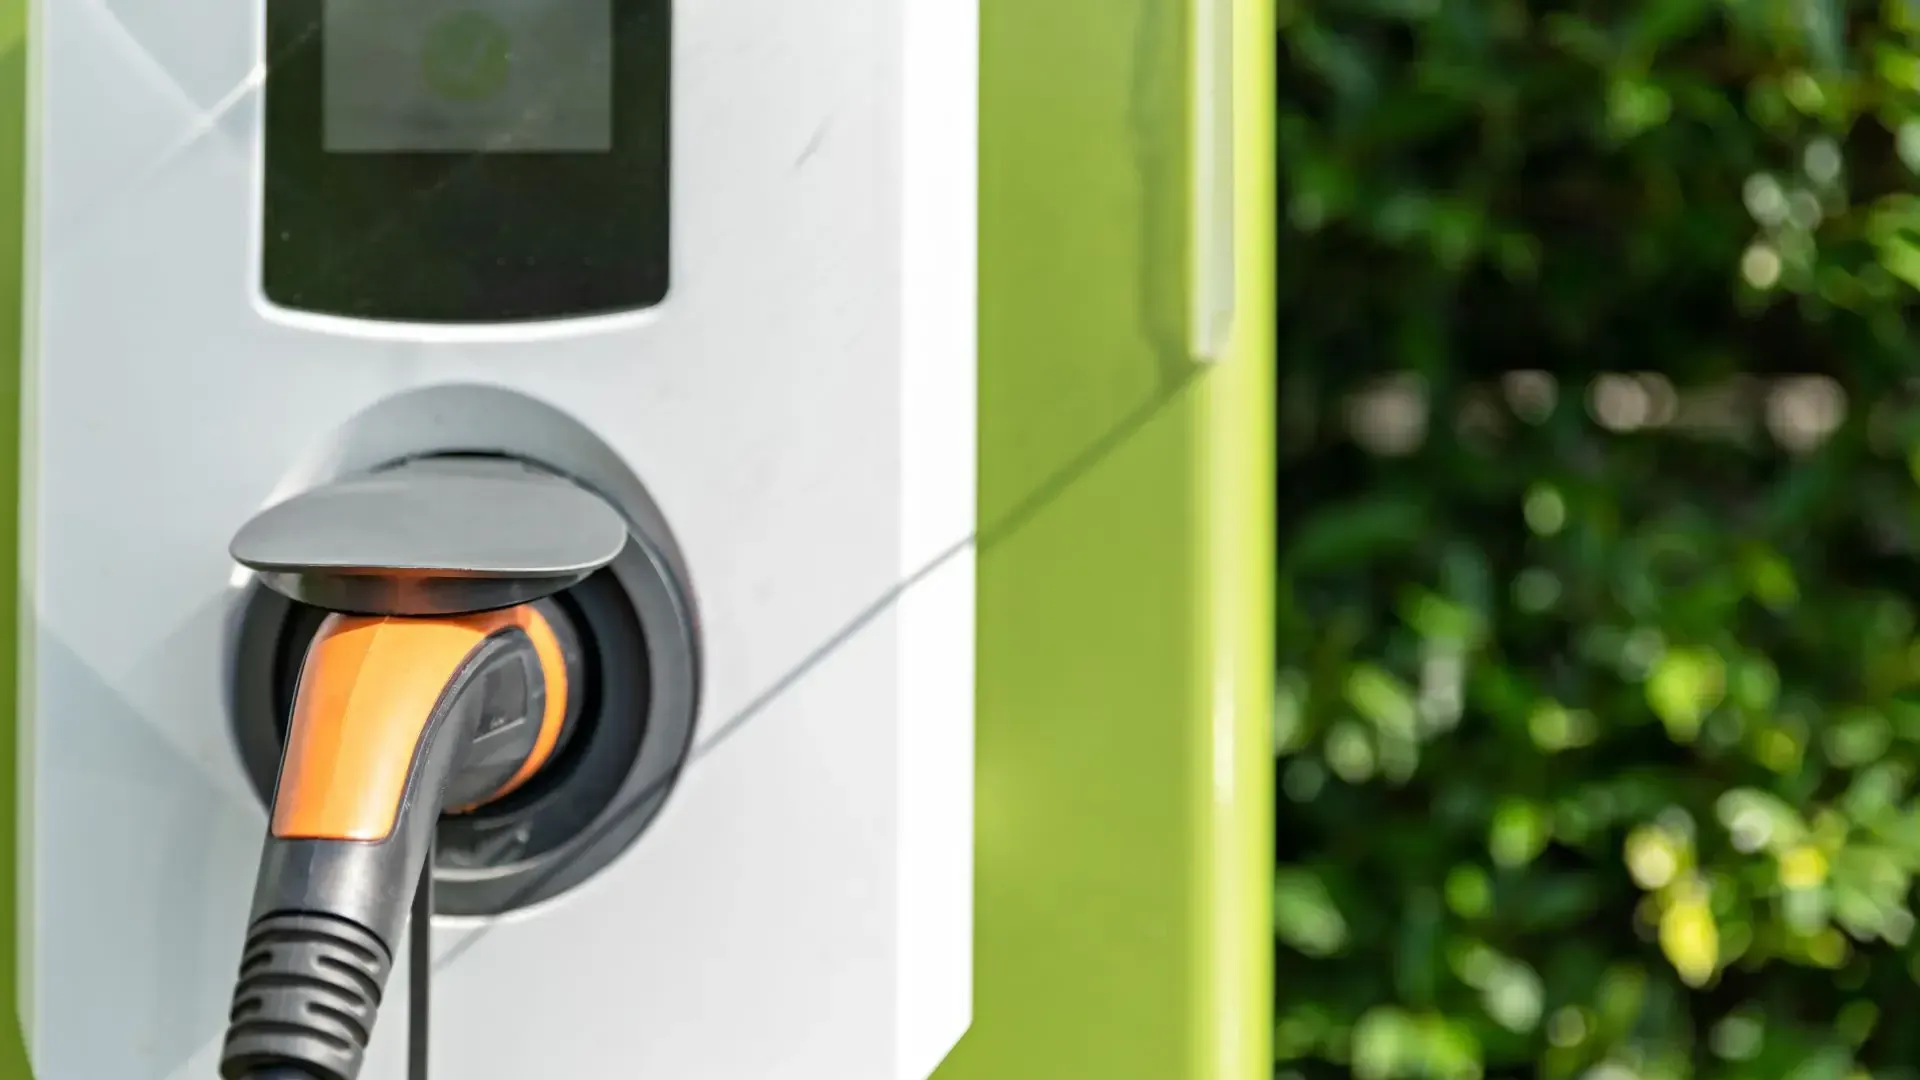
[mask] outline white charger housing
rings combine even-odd
[[[523,51],[566,60],[579,79],[546,129],[482,146],[430,107],[384,114],[337,50],[328,67],[339,117],[313,160],[387,154],[591,158],[635,109],[659,107],[668,126],[657,300],[498,320],[486,308],[538,300],[536,271],[480,295],[474,318],[381,318],[383,277],[363,272],[330,310],[284,303],[262,271],[275,257],[270,156],[276,95],[267,23],[294,0],[31,0],[23,486],[21,1002],[36,1077],[213,1077],[266,815],[236,755],[230,721],[235,615],[252,583],[227,558],[228,539],[263,506],[331,478],[410,455],[479,450],[520,455],[657,507],[699,616],[699,709],[685,769],[647,832],[600,872],[558,896],[493,919],[438,919],[432,1031],[433,1074],[475,1080],[622,1074],[712,1080],[922,1080],[966,1029],[970,1013],[975,459],[976,17],[973,0],[753,0],[682,4],[638,29],[671,64],[664,101],[623,99],[620,51],[555,39]],[[407,970],[398,966],[364,1080],[403,1077]],[[457,102],[502,58],[477,46],[460,67],[429,58],[421,69]],[[498,23],[525,15],[528,0],[470,0]],[[360,74],[404,82],[406,63],[387,56]],[[640,3],[644,0],[542,0],[549,6]],[[324,200],[379,197],[321,186]],[[553,213],[582,210],[557,190]]]

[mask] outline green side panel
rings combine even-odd
[[[1270,0],[1234,0],[1236,316],[1231,352],[1217,365],[1194,364],[1185,348],[1191,93],[1186,5],[1172,0],[982,0],[981,497],[976,978],[974,1025],[939,1074],[939,1080],[1249,1080],[1271,1077],[1272,661],[1272,17]]]
[[[19,508],[19,434],[22,343],[23,222],[25,211],[24,169],[27,56],[26,0],[0,0],[0,507]],[[0,830],[0,1079],[26,1080],[30,1075],[19,1027],[17,928],[17,779],[16,642],[18,590],[18,510],[0,515],[0,567],[9,568],[0,575],[0,820],[9,823]]]

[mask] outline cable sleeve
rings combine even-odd
[[[353,922],[322,914],[281,912],[261,917],[247,933],[219,1073],[226,1080],[355,1080],[359,1073],[393,960],[377,936]]]

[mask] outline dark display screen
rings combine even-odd
[[[529,321],[639,310],[660,302],[668,286],[670,0],[267,0],[267,69],[262,283],[267,300],[288,309],[365,319],[442,323]]]

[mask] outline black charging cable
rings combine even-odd
[[[408,1080],[429,1080],[429,1030],[432,966],[432,917],[435,907],[432,846],[416,888],[410,911],[409,939]],[[248,1073],[247,1080],[318,1080],[316,1074],[295,1065],[269,1065]]]
[[[432,953],[432,918],[436,906],[434,892],[435,845],[430,842],[420,878],[415,891],[410,915],[409,936],[409,1009],[408,1080],[428,1080],[430,997],[433,958]]]

